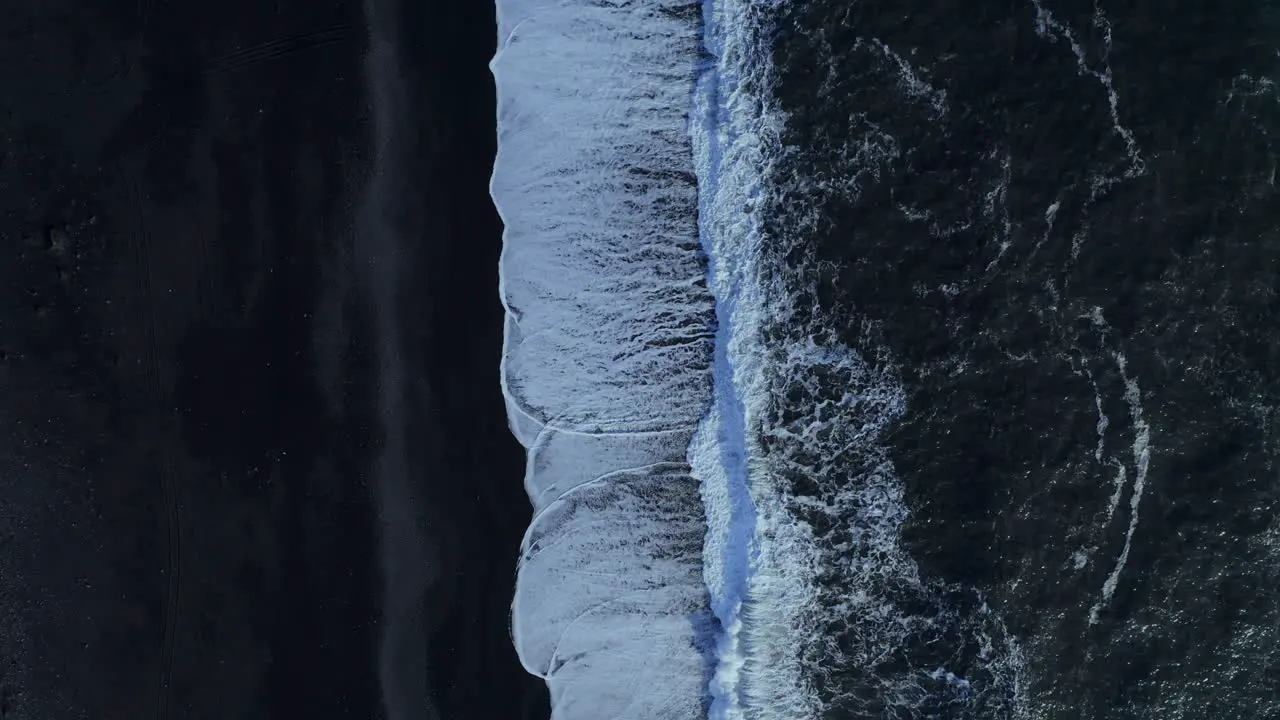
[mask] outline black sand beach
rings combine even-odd
[[[157,3],[15,2],[0,39],[0,409],[0,717],[26,719],[545,717],[545,692],[517,664],[506,629],[514,561],[529,508],[519,481],[523,457],[507,431],[497,383],[501,312],[494,290],[501,229],[485,191],[493,153],[492,8],[488,3],[387,6],[398,19],[390,41],[403,93],[396,114],[379,116],[365,7],[350,1]],[[395,672],[380,655],[386,616],[383,561],[398,552],[380,537],[410,537],[436,561],[415,586],[422,620],[398,635]],[[389,447],[398,448],[397,481],[412,499],[411,526],[387,533],[377,504]],[[411,673],[421,695],[404,715],[384,711],[383,686],[397,673]],[[396,293],[380,292],[367,268],[371,250],[396,257]],[[396,168],[377,163],[376,117],[395,128]],[[401,377],[384,376],[389,346],[398,349]]]

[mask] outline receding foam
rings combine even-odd
[[[686,115],[697,54],[697,22],[673,12],[680,4],[655,0],[618,6],[603,2],[526,2],[500,1],[501,28],[509,28],[491,65],[498,87],[498,150],[490,189],[506,226],[500,269],[501,295],[508,314],[502,376],[505,392],[523,440],[543,425],[583,432],[606,433],[666,430],[694,425],[707,405],[713,318],[696,228],[696,193]]]
[[[557,718],[703,718],[709,663],[705,639],[711,636],[713,619],[705,603],[701,558],[706,525],[702,517],[697,484],[683,464],[667,463],[614,473],[575,488],[537,514],[524,540],[513,617],[515,643],[528,671],[547,679]]]
[[[497,82],[499,147],[490,188],[505,227],[500,272],[501,297],[507,312],[501,380],[513,433],[529,450],[524,484],[536,511],[522,550],[512,611],[513,640],[525,668],[547,680],[556,720],[692,720],[705,717],[715,629],[701,570],[706,513],[684,455],[697,424],[709,406],[715,319],[697,227],[697,194],[687,122],[698,52],[697,6],[689,1],[499,0],[499,49],[490,66]]]

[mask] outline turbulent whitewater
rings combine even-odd
[[[770,33],[784,3],[719,0],[703,4],[657,0],[499,0],[499,49],[491,65],[499,88],[499,150],[490,189],[506,227],[500,272],[507,319],[501,378],[513,432],[529,450],[525,484],[536,513],[523,544],[512,615],[513,639],[526,668],[549,683],[556,719],[806,718],[863,712],[917,718],[979,705],[1006,693],[1014,652],[989,612],[957,613],[951,600],[964,589],[936,587],[923,580],[898,539],[905,511],[900,484],[880,440],[907,400],[892,359],[869,344],[838,337],[812,297],[823,267],[806,260],[806,226],[817,211],[802,201],[803,179],[782,171],[784,116],[771,100]],[[948,656],[984,670],[984,679],[963,677],[947,666]]]

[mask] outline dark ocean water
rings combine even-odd
[[[797,294],[799,315],[834,319],[841,341],[894,369],[909,399],[884,438],[888,456],[904,486],[903,545],[919,564],[923,587],[884,578],[872,587],[905,629],[886,643],[857,616],[827,626],[836,645],[805,651],[827,718],[1280,718],[1280,530],[1275,431],[1280,345],[1270,336],[1279,311],[1280,199],[1275,181],[1280,142],[1280,8],[1265,2],[1029,2],[794,2],[780,11],[773,53],[787,152],[773,175],[780,192],[766,215],[770,234],[796,240],[784,275]],[[859,552],[840,545],[837,522],[827,543],[833,558],[857,559]],[[808,476],[792,483],[797,495],[823,495]],[[837,572],[827,593],[832,604],[848,593]],[[967,683],[921,674],[941,666]]]

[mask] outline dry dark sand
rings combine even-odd
[[[492,83],[485,66],[495,41],[490,3],[388,3],[399,88],[395,168],[376,162],[366,10],[351,0],[193,1],[24,0],[7,4],[0,39],[0,536],[0,718],[28,720],[381,718],[384,681],[422,693],[405,718],[545,718],[545,691],[519,668],[507,635],[516,548],[529,512],[520,482],[522,454],[507,432],[496,378],[501,326],[495,280],[500,228],[485,191],[494,144]],[[375,502],[389,466],[413,503],[391,536],[408,538],[432,564],[412,581],[420,618],[397,636],[395,668],[379,668],[385,589],[381,558],[390,555]],[[368,269],[369,253],[394,255],[393,294]],[[388,347],[395,349],[398,374],[386,377]]]

